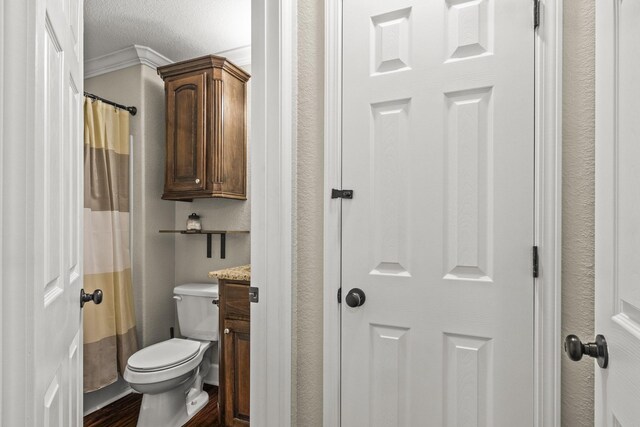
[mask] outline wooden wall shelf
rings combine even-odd
[[[159,233],[176,233],[188,235],[200,235],[207,234],[207,258],[212,258],[212,251],[211,247],[212,243],[212,234],[220,235],[220,249],[221,259],[226,259],[226,234],[249,234],[251,231],[238,231],[216,230],[160,230]]]

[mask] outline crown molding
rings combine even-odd
[[[86,79],[115,71],[129,67],[139,65],[145,65],[155,70],[159,67],[175,63],[173,61],[149,47],[138,45],[132,45],[128,47],[105,55],[94,58],[85,60],[84,65],[84,78]],[[251,64],[251,46],[249,45],[214,53],[218,56],[224,57],[237,66],[243,67]]]
[[[243,67],[251,64],[251,46],[247,45],[236,48],[218,52],[213,55],[224,57],[235,65],[241,67]]]
[[[104,55],[91,59],[84,60],[85,79],[137,65],[145,65],[154,69],[175,62],[148,47],[139,45],[132,45],[126,48]]]

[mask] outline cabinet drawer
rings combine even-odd
[[[249,320],[250,316],[249,287],[247,284],[242,284],[230,282],[225,282],[224,287],[223,303],[224,305],[224,316],[228,319],[244,319]]]

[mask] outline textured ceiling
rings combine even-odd
[[[147,46],[174,61],[178,61],[204,55],[250,45],[250,29],[251,25],[250,6],[251,0],[85,0],[84,50],[85,59],[92,59],[127,47],[133,44]]]

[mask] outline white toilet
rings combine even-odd
[[[207,392],[203,390],[203,381],[217,383],[217,377],[212,379],[212,346],[219,339],[218,298],[218,284],[186,284],[174,287],[174,296],[177,306],[178,319],[181,332],[188,339],[179,339],[175,338],[149,346],[137,352],[130,357],[123,377],[133,389],[143,394],[143,398],[137,425],[138,427],[181,426],[197,413],[209,400]],[[217,374],[217,363],[214,370],[213,374]]]

